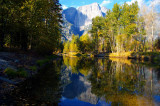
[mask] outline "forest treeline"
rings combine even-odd
[[[59,51],[60,53],[63,48],[63,53],[73,52],[86,53],[115,52],[126,52],[130,51],[141,52],[158,50],[160,47],[160,40],[158,39],[155,40],[153,35],[157,32],[152,28],[156,28],[154,20],[156,15],[153,11],[147,12],[142,12],[141,11],[142,15],[138,6],[138,2],[133,3],[129,6],[126,2],[122,5],[117,4],[117,3],[113,6],[112,10],[108,10],[105,17],[97,17],[92,20],[92,27],[90,31],[80,37],[75,35],[72,36],[72,40],[63,42],[62,46],[61,38],[62,22],[61,5],[58,0],[13,0],[1,0],[0,3],[1,4],[0,9],[0,50],[6,47],[9,48],[27,50],[32,50],[38,52],[36,53],[45,54],[51,53],[54,51]]]
[[[117,4],[117,3],[113,6],[112,10],[108,10],[105,17],[99,17],[93,18],[92,23],[92,28],[88,33],[83,35],[79,38],[78,36],[73,35],[71,41],[68,41],[64,43],[64,48],[63,52],[66,53],[70,52],[91,53],[112,52],[110,53],[123,52],[139,52],[154,51],[160,49],[160,39],[154,39],[155,29],[151,29],[154,27],[153,24],[155,25],[153,21],[155,20],[155,16],[153,16],[157,14],[150,13],[154,11],[140,13],[140,9],[137,2],[130,4],[129,6],[126,2],[122,5]]]
[[[0,0],[0,46],[1,50],[5,47],[22,49],[23,50],[34,50],[38,52],[43,54],[46,53],[51,53],[55,50],[56,50],[60,47],[61,37],[61,22],[62,24],[61,6],[59,2],[59,0]]]

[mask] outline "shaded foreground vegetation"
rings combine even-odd
[[[4,47],[26,50],[31,50],[35,51],[40,54],[52,54],[52,52],[57,50],[60,46],[61,36],[61,29],[62,17],[60,11],[61,13],[61,5],[59,4],[59,0],[48,0],[50,1],[42,0],[24,0],[26,1],[18,0],[6,0],[8,1],[1,0],[0,3],[1,4],[0,9],[0,14],[1,12],[0,19],[0,50],[3,50]]]
[[[62,89],[60,81],[60,75],[61,65],[62,61],[57,61],[59,60],[50,62],[42,68],[39,70],[37,74],[32,76],[32,78],[29,78],[23,82],[19,83],[14,89],[8,92],[1,92],[0,99],[0,105],[55,105],[53,106],[58,105],[59,101],[61,97]]]
[[[0,52],[0,79],[2,82],[6,82],[6,85],[11,84],[15,85],[26,80],[27,79],[38,73],[38,69],[39,70],[49,63],[54,60],[61,59],[55,55],[48,56],[42,57],[36,57],[29,55],[17,53]],[[10,87],[6,88],[8,89],[12,88]]]
[[[62,10],[61,5],[58,0],[13,0],[1,0],[0,3],[0,58],[0,79],[6,82],[14,82],[14,84],[16,84],[23,81],[27,78],[37,73],[38,70],[44,66],[50,61],[52,60],[54,56],[52,57],[46,57],[44,56],[53,54],[53,52],[60,51],[61,45],[61,39],[62,17],[61,12]]]

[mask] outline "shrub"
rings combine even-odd
[[[14,78],[18,75],[17,74],[16,70],[13,69],[8,67],[8,69],[7,67],[4,71],[4,73],[6,73],[9,77]]]
[[[4,71],[4,74],[5,72],[8,76],[8,77],[12,78],[21,77],[27,77],[28,75],[28,73],[22,68],[18,69],[18,71],[14,69],[10,68],[6,68]]]

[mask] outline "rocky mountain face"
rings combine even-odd
[[[63,18],[65,20],[64,25],[63,31],[63,35],[67,37],[65,38],[69,38],[70,35],[75,34],[79,34],[80,37],[83,33],[91,28],[92,20],[94,18],[97,16],[105,16],[105,15],[107,11],[108,10],[104,7],[102,7],[97,3],[93,3],[93,4],[82,6],[77,9],[73,7],[71,7],[67,9],[62,12]],[[66,26],[66,23],[70,23],[70,26]]]

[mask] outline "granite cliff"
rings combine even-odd
[[[91,27],[93,17],[94,19],[97,16],[102,16],[104,17],[107,11],[107,8],[103,7],[102,7],[97,3],[93,3],[89,5],[82,6],[77,9],[73,7],[68,8],[68,9],[62,11],[64,12],[62,12],[64,23],[63,34],[68,40],[69,38],[72,34],[78,35],[77,34],[80,36],[86,31],[88,31]],[[68,23],[69,23],[70,23],[69,25]],[[68,25],[67,27],[67,23]]]

